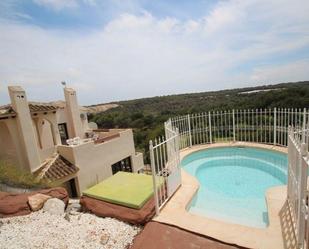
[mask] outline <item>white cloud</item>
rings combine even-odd
[[[78,7],[78,4],[76,0],[33,0],[34,2],[35,3],[41,6],[42,6],[53,9],[54,10],[59,11],[63,9],[70,8],[74,8]]]
[[[219,3],[215,9],[209,15],[205,17],[206,29],[208,33],[217,32],[221,30],[226,30],[229,28],[237,26],[237,28],[240,23],[240,22],[245,21],[246,13],[245,9],[246,9],[248,3],[244,1],[230,1],[226,2],[219,2]]]
[[[77,88],[82,103],[87,104],[114,100],[175,93],[238,87],[246,84],[269,83],[308,79],[308,61],[295,58],[283,63],[277,62],[272,66],[259,66],[261,63],[246,71],[234,71],[239,67],[245,67],[247,63],[254,61],[266,62],[270,59],[280,58],[309,46],[309,15],[309,3],[305,0],[300,0],[298,4],[286,0],[278,1],[234,1],[222,2],[207,16],[202,19],[182,21],[172,17],[166,18],[157,18],[146,12],[140,15],[126,13],[112,20],[102,29],[86,34],[57,30],[46,30],[37,27],[18,24],[0,24],[0,82],[4,85],[11,83],[23,85],[31,95],[29,99],[46,100],[61,98],[60,82],[64,80],[70,85]],[[0,92],[0,102],[8,101],[7,94]]]
[[[281,65],[257,67],[251,76],[251,79],[256,82],[287,82],[300,81],[304,79],[309,79],[309,60],[301,60],[297,61]]]

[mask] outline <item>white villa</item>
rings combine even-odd
[[[20,168],[35,174],[39,177],[46,179],[66,188],[71,196],[79,196],[82,191],[112,175],[121,170],[126,171],[137,172],[144,166],[142,153],[136,153],[134,145],[132,129],[114,129],[106,130],[98,129],[95,123],[88,123],[87,116],[87,108],[79,107],[75,90],[67,87],[63,88],[65,101],[49,103],[42,103],[28,102],[25,91],[19,86],[8,86],[11,104],[0,107],[0,160],[8,160]]]

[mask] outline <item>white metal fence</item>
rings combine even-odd
[[[287,146],[288,134],[288,126],[301,127],[305,120],[309,121],[309,116],[306,110],[281,108],[275,109],[262,109],[217,111],[205,113],[191,114],[171,118],[169,121],[172,125],[172,130],[178,128],[180,137],[180,149],[182,149],[194,145],[218,142],[235,141],[241,141],[262,143]]]
[[[220,142],[234,142],[238,141],[251,142],[270,144],[288,147],[288,201],[294,220],[294,226],[299,248],[309,248],[308,189],[307,187],[309,158],[308,154],[309,146],[309,113],[300,109],[275,108],[273,109],[239,110],[219,111],[185,115],[171,118],[165,122],[165,136],[155,140],[154,144],[150,140],[150,151],[152,171],[154,179],[154,184],[156,204],[156,210],[158,215],[160,209],[181,184],[180,173],[180,169],[179,150],[196,145]]]
[[[153,179],[153,183],[155,202],[156,214],[158,215],[160,210],[181,184],[180,164],[179,143],[179,139],[178,130],[172,130],[171,124],[167,123],[165,125],[166,137],[162,136],[154,140],[154,142],[150,141],[150,152],[151,166]]]
[[[288,202],[291,213],[298,246],[297,248],[309,248],[309,221],[308,214],[309,216],[308,205],[308,179],[309,159],[308,152],[309,130],[305,128],[305,124],[302,130],[293,128],[289,128],[288,145],[288,183],[287,194]]]

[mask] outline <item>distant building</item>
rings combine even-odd
[[[40,103],[28,102],[25,91],[19,86],[8,86],[11,104],[0,107],[0,160],[9,160],[20,168],[31,172],[39,177],[56,183],[67,188],[71,196],[77,196],[85,189],[110,176],[120,170],[136,172],[144,166],[142,153],[135,153],[132,129],[113,129],[107,130],[97,129],[96,123],[88,123],[87,114],[87,109],[78,105],[76,91],[68,87],[64,88],[65,101],[49,103]]]

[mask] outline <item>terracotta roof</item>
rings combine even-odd
[[[31,113],[37,112],[41,112],[56,111],[57,109],[57,107],[53,105],[47,104],[40,104],[42,103],[38,104],[31,103],[30,102],[29,107]]]
[[[42,103],[30,102],[29,104],[29,108],[31,113],[44,112],[56,111],[58,107],[54,105],[46,103]],[[0,117],[16,116],[16,112],[13,109],[10,103],[9,105],[0,106]]]
[[[79,168],[77,167],[73,164],[60,155],[57,155],[56,158],[46,165],[41,168],[37,173],[40,177],[42,179],[50,180],[51,181],[55,181],[60,180],[66,177],[74,174],[78,172]]]
[[[0,117],[15,116],[16,116],[16,113],[11,106],[12,105],[4,105],[6,106],[1,106],[0,109]]]

